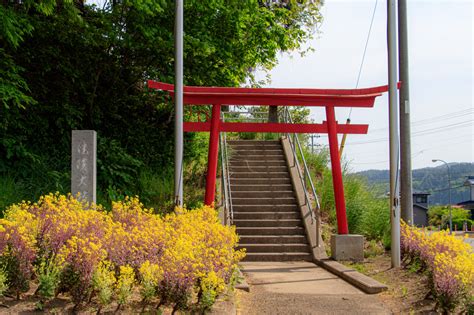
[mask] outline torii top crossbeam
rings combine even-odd
[[[375,98],[388,91],[388,85],[378,87],[359,89],[312,89],[290,88],[249,88],[217,87],[204,87],[186,86],[183,90],[184,104],[195,105],[203,104],[206,105],[212,104],[231,105],[269,105],[292,106],[322,106],[345,107],[373,107]],[[166,91],[174,96],[174,85],[150,80],[147,85],[151,88]]]
[[[210,121],[204,122],[184,122],[184,131],[191,132],[210,132],[205,203],[209,205],[214,202],[218,155],[218,140],[219,132],[263,132],[286,133],[328,133],[336,209],[339,234],[347,234],[348,230],[345,205],[344,192],[339,154],[337,134],[366,134],[368,130],[368,125],[338,124],[335,118],[335,107],[349,107],[370,108],[374,106],[375,98],[388,91],[388,85],[378,87],[359,89],[310,89],[288,88],[249,88],[217,87],[200,87],[188,86],[183,88],[183,105],[212,105],[212,116]],[[265,105],[288,106],[320,106],[326,108],[326,121],[320,124],[255,123],[222,122],[220,118],[221,105],[241,105],[260,106]],[[147,85],[151,88],[165,91],[174,97],[174,85],[150,80]]]

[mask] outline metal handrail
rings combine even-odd
[[[292,151],[295,165],[297,169],[303,188],[305,198],[305,202],[309,209],[310,210],[312,223],[316,222],[316,243],[319,248],[320,244],[319,241],[320,237],[320,221],[319,217],[320,209],[320,204],[318,196],[312,180],[311,174],[307,165],[306,160],[304,156],[301,144],[296,134],[293,134],[293,140],[292,140],[289,132],[286,135],[289,141]],[[285,107],[283,113],[283,119],[285,123],[293,123],[291,115],[287,107]],[[310,184],[311,191],[315,199],[316,206],[314,209],[309,197],[308,188],[307,189],[306,179],[308,179]],[[303,173],[302,173],[296,149],[297,146],[303,165]]]
[[[231,191],[230,180],[229,166],[228,157],[227,144],[226,133],[221,133],[220,137],[221,147],[221,161],[222,179],[222,183],[224,194],[224,207],[227,223],[232,224],[233,222],[233,208]],[[225,120],[225,116],[223,112],[222,118],[223,122]]]
[[[312,223],[316,222],[316,243],[319,248],[320,245],[320,222],[319,218],[320,208],[320,202],[305,158],[303,152],[302,145],[295,133],[293,136],[293,141],[289,132],[286,135],[289,141],[293,156],[294,162],[303,187],[305,202],[309,209]],[[221,149],[222,177],[224,189],[224,206],[231,225],[233,221],[233,208],[230,181],[230,177],[226,133],[221,133]],[[247,114],[268,114],[268,112],[230,111],[222,112],[222,121],[225,121],[226,115],[233,115],[237,114],[239,116]],[[283,111],[283,121],[286,123],[293,123],[293,120],[287,107],[285,107]],[[310,189],[315,201],[315,205],[314,207],[310,198]],[[244,120],[259,120],[259,118],[253,117],[245,117]],[[298,151],[301,157],[303,167],[301,167],[298,156]],[[230,116],[230,120],[240,118]],[[305,180],[309,181],[309,190],[307,184]]]

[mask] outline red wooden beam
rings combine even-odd
[[[376,98],[389,89],[386,85],[377,87],[361,89],[320,89],[256,88],[209,87],[196,87],[190,86],[184,87],[184,103],[189,105],[212,104],[218,103],[228,105],[263,105],[296,106],[325,106],[348,107],[372,107]],[[155,89],[166,91],[172,96],[174,95],[174,85],[150,80],[148,86]]]
[[[273,133],[329,133],[326,121],[321,124],[299,124],[277,123],[252,123],[230,122],[220,122],[220,132],[250,132]],[[337,124],[337,132],[341,134],[367,134],[368,130],[368,125],[348,124]],[[184,132],[209,132],[211,128],[210,122],[184,122]]]
[[[286,94],[301,94],[324,95],[357,95],[380,94],[388,91],[388,85],[387,85],[368,88],[354,89],[321,89],[299,88],[254,88],[232,87],[209,87],[187,86],[184,87],[184,93],[215,93],[228,94],[232,93],[249,94],[254,94],[252,93],[261,94],[260,93],[277,95]],[[148,80],[148,84],[149,88],[157,89],[174,93],[174,85],[166,83]],[[397,86],[400,87],[400,82]]]
[[[290,106],[324,106],[347,107],[373,107],[376,97],[382,94],[360,95],[348,95],[344,96],[332,95],[323,95],[283,94],[278,95],[272,94],[240,94],[234,93],[230,94],[192,93],[185,93],[183,97],[183,102],[188,105],[204,105],[215,102],[227,105],[241,105],[258,106],[267,105]]]

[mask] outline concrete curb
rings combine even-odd
[[[334,274],[365,292],[369,294],[376,294],[384,291],[388,289],[387,286],[367,276],[343,265],[333,260],[327,259],[321,260],[315,260],[316,264]]]
[[[244,290],[242,291],[250,292],[250,287],[245,278],[243,274],[242,273],[241,269],[238,269],[239,276],[238,274],[239,279],[241,279],[237,285],[236,284],[235,289]]]

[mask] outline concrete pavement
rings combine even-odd
[[[390,314],[376,295],[368,295],[334,275],[312,263],[306,262],[242,262],[244,276],[250,286],[250,293],[239,292],[238,313],[243,314]]]

